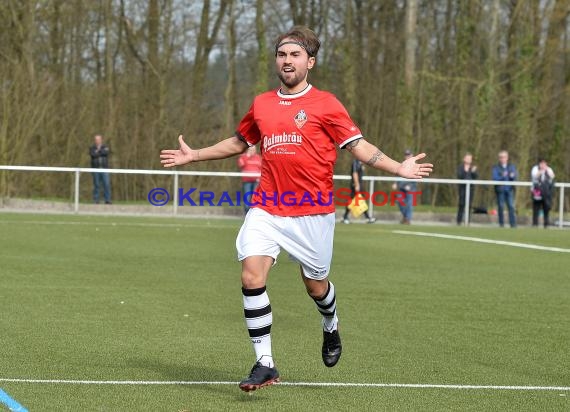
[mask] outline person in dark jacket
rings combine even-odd
[[[95,135],[94,140],[94,144],[90,147],[89,151],[91,158],[91,168],[101,169],[105,169],[109,168],[108,160],[109,154],[109,147],[104,144],[102,135]],[[101,186],[103,189],[104,199],[106,204],[111,204],[111,198],[110,177],[108,172],[97,172],[92,173],[93,179],[93,200],[97,205],[99,202],[100,190]]]
[[[533,226],[538,227],[538,221],[539,211],[543,210],[543,224],[546,229],[549,223],[549,214],[552,204],[552,198],[553,180],[555,175],[552,169],[548,165],[545,159],[541,158],[536,166],[534,166],[531,171],[532,189],[531,191],[533,204]]]
[[[516,219],[514,203],[514,187],[509,185],[496,185],[495,189],[498,207],[498,216],[499,224],[502,228],[504,225],[504,206],[507,205],[509,218],[509,223],[512,228],[516,227]],[[505,182],[517,180],[517,171],[515,165],[509,162],[509,153],[505,150],[501,150],[498,155],[498,163],[492,168],[492,179],[496,181],[503,181]]]
[[[363,190],[363,165],[361,161],[355,158],[352,163],[351,170],[351,193],[350,197],[353,199],[356,193]],[[342,222],[345,224],[350,224],[349,215],[350,211],[347,206],[344,215]],[[367,223],[371,224],[375,222],[377,218],[370,217],[369,212],[365,210],[364,215],[367,220]]]
[[[463,163],[457,167],[457,178],[463,180],[476,180],[478,177],[477,166],[472,164],[473,157],[471,153],[466,153],[463,158]],[[459,198],[457,216],[457,224],[459,225],[463,223],[466,203],[466,189],[467,185],[459,185]],[[467,213],[471,214],[471,207],[474,195],[474,185],[470,185],[469,205],[467,207]]]
[[[403,193],[404,197],[401,202],[397,202],[403,219],[399,222],[402,224],[410,225],[411,223],[413,212],[413,207],[415,204],[415,195],[418,194],[417,190],[417,186],[416,182],[412,181],[400,181],[393,184],[392,188],[399,191]],[[404,157],[406,160],[413,157],[413,153],[410,149],[406,149],[404,153]]]

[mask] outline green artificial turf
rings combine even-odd
[[[255,361],[244,324],[235,238],[241,221],[221,220],[0,214],[0,378],[125,381],[240,381]],[[331,280],[335,282],[344,352],[336,368],[325,368],[320,358],[320,318],[300,280],[298,269],[283,252],[271,273],[268,288],[274,315],[273,332],[274,356],[283,381],[422,384],[570,386],[570,254],[393,233],[402,226],[378,225],[337,225]],[[273,386],[247,396],[235,385],[112,385],[0,382],[0,387],[31,411],[253,411],[458,410],[570,410],[570,391],[373,387]],[[570,249],[570,231],[554,230],[410,226],[403,230],[452,234]]]

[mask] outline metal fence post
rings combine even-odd
[[[466,226],[468,226],[470,221],[469,217],[470,213],[470,188],[471,184],[470,181],[467,181],[466,184],[465,202],[464,213],[464,221]]]
[[[374,192],[374,180],[370,180],[369,191],[370,196],[369,205],[369,215],[371,218],[374,217],[373,211],[374,205],[372,201],[373,196],[372,195]]]
[[[173,191],[174,189],[173,198],[173,215],[177,216],[178,204],[178,196],[179,180],[179,176],[178,171],[174,171],[174,176]]]
[[[80,173],[80,169],[76,167],[75,171],[74,190],[74,213],[78,214],[79,208],[79,193]]]
[[[563,217],[564,211],[564,194],[565,186],[561,184],[560,188],[559,203],[559,215],[558,224],[559,228],[563,228],[564,221]]]

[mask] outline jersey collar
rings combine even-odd
[[[283,94],[280,87],[277,91],[277,95],[281,98],[286,99],[293,99],[301,97],[305,95],[312,89],[312,85],[308,84],[306,88],[301,91],[297,93],[291,94]]]

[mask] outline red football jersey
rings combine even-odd
[[[238,159],[238,166],[242,173],[260,173],[262,160],[260,155],[257,154],[249,155],[245,153],[240,155]],[[247,177],[243,176],[242,179],[243,182],[256,182],[258,179],[258,177]]]
[[[361,131],[354,123],[343,106],[333,94],[319,90],[309,85],[303,91],[292,95],[281,94],[279,90],[269,91],[256,97],[248,112],[239,124],[236,135],[250,146],[259,143],[262,156],[262,166],[260,183],[251,201],[253,207],[259,207],[274,215],[285,216],[298,216],[330,213],[335,211],[333,192],[333,169],[337,157],[335,144],[342,148],[348,143],[362,137]]]

